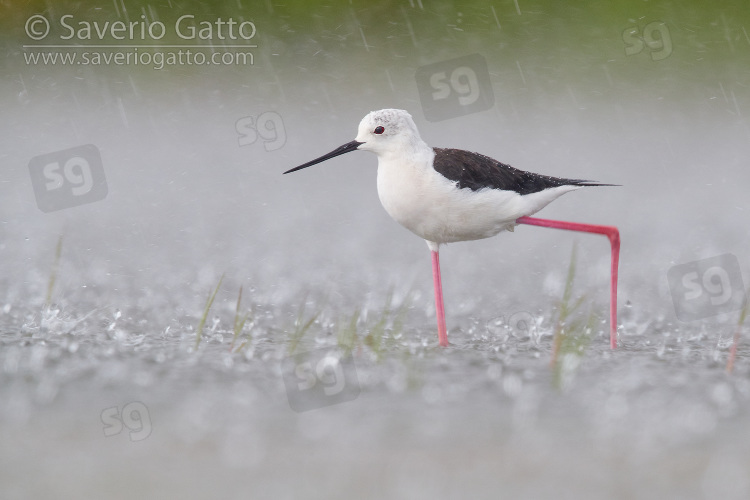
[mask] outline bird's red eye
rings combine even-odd
[[[383,134],[385,130],[383,126],[379,126],[374,129],[374,133],[380,135],[378,134]]]

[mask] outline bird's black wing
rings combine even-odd
[[[434,169],[448,179],[455,182],[460,189],[466,188],[476,191],[487,188],[514,191],[522,195],[538,192],[550,188],[567,185],[584,186],[599,186],[606,185],[586,180],[559,178],[532,173],[517,169],[486,156],[468,151],[456,149],[438,148],[433,148],[435,152]]]

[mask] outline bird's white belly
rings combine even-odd
[[[577,188],[576,186],[564,186],[524,196],[514,192],[491,189],[475,190],[457,188],[456,184],[434,171],[431,167],[425,168],[418,165],[401,163],[397,164],[379,161],[377,182],[379,198],[386,211],[392,218],[411,231],[426,240],[437,244],[481,239],[493,236],[504,230],[512,229],[517,218],[534,213],[562,194]]]

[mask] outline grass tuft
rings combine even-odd
[[[564,390],[570,386],[575,376],[575,373],[580,364],[591,341],[592,333],[595,329],[599,321],[599,317],[590,311],[585,321],[581,319],[571,321],[568,325],[564,333],[562,334],[557,355],[557,360],[553,367],[553,382],[556,388]]]
[[[204,311],[196,331],[196,338],[195,349],[197,350],[200,344],[202,336],[203,329],[210,309],[212,305],[224,278],[224,274],[222,274],[218,283],[212,294],[209,297],[206,303]]]
[[[555,327],[553,339],[553,346],[552,357],[550,363],[551,367],[555,367],[562,342],[566,332],[567,323],[570,317],[583,301],[585,296],[580,297],[571,305],[573,285],[576,272],[577,246],[574,244],[571,254],[571,257],[563,296],[559,304],[559,315]]]
[[[406,312],[411,304],[407,297],[395,311],[392,309],[393,303],[393,292],[391,291],[387,297],[385,306],[374,326],[370,328],[368,333],[364,339],[364,344],[371,348],[375,354],[378,361],[381,361],[386,350],[392,348],[395,342],[395,338],[403,329],[403,324]],[[387,336],[387,328],[390,324],[391,330],[391,335]]]
[[[559,315],[555,326],[552,355],[550,365],[553,370],[553,384],[559,389],[566,389],[571,383],[577,369],[591,341],[592,333],[596,327],[598,318],[595,314],[589,311],[585,320],[572,317],[584,301],[585,295],[573,300],[573,285],[576,272],[577,248],[575,244],[571,253],[571,257],[563,296],[559,304]]]
[[[736,329],[734,335],[733,343],[730,351],[730,355],[726,365],[726,369],[727,373],[732,374],[736,358],[736,355],[740,337],[740,333],[748,312],[748,310],[750,303],[746,303],[741,312]]]
[[[315,313],[311,318],[306,321],[304,321],[307,297],[306,296],[303,300],[299,310],[298,316],[295,322],[295,330],[291,336],[290,340],[288,353],[291,355],[295,352],[302,338],[322,312],[322,309]]]
[[[251,313],[250,309],[243,315],[240,314],[243,287],[241,286],[239,290],[234,321],[234,327],[233,329],[234,333],[231,345],[230,346],[230,351],[234,350],[234,346],[248,319]],[[252,339],[249,333],[248,338],[241,344],[240,348],[245,346]]]
[[[60,235],[56,246],[55,257],[51,271],[48,283],[47,292],[45,300],[45,308],[47,308],[51,305],[51,301],[54,288],[57,278],[59,263],[61,255],[63,242],[63,237],[64,236]]]
[[[362,312],[357,308],[350,318],[348,322],[342,320],[337,336],[337,344],[344,352],[347,355],[353,351],[358,339],[358,330],[357,325]]]

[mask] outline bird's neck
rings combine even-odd
[[[431,164],[435,151],[420,139],[405,142],[401,147],[382,153],[379,159],[385,162],[411,163],[418,164]]]

